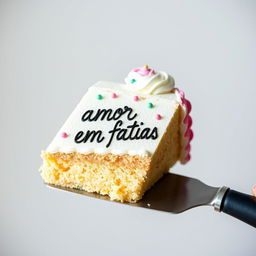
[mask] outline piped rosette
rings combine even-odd
[[[156,72],[156,71],[150,68],[146,65],[146,66],[133,69],[128,75],[125,79],[126,87],[127,89],[135,92],[135,91],[140,93],[153,95],[170,93],[173,88],[174,88],[175,82],[172,76],[171,76],[165,72],[161,71]]]
[[[192,119],[190,115],[190,114],[192,107],[190,101],[185,98],[185,93],[177,88],[174,88],[176,96],[180,99],[180,101],[182,109],[181,128],[180,127],[181,133],[181,145],[180,162],[183,164],[187,163],[190,159],[191,157],[190,153],[191,149],[191,147],[190,143],[193,138],[193,132],[191,128],[192,124]]]

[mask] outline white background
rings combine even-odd
[[[40,151],[45,148],[90,85],[99,80],[122,81],[131,68],[147,64],[158,70],[167,71],[175,77],[177,86],[185,91],[187,96],[193,102],[194,138],[192,145],[192,161],[186,166],[176,165],[172,171],[198,178],[214,186],[226,185],[246,193],[251,193],[251,187],[256,181],[255,161],[256,123],[255,109],[256,105],[256,1],[133,1],[11,1],[0,0],[0,157],[0,256],[103,255],[233,255],[256,255],[256,236],[255,229],[224,214],[220,214],[208,207],[200,207],[178,215],[174,215],[115,204],[58,191],[52,191],[44,186],[38,171],[41,162]]]

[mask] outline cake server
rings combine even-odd
[[[125,203],[129,205],[173,213],[180,213],[194,207],[206,205],[211,206],[217,211],[226,213],[256,228],[256,197],[233,190],[225,186],[221,187],[212,187],[205,184],[199,180],[192,178],[171,173],[167,173],[149,190],[145,194],[141,200],[136,203]],[[110,200],[108,196],[104,196],[94,193],[90,193],[85,191],[48,184],[50,187],[59,189],[105,200]]]

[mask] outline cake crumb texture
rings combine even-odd
[[[149,168],[150,161],[150,157],[142,157],[126,155],[119,156],[111,154],[111,153],[103,155],[93,153],[85,155],[78,153],[56,153],[42,152],[43,164],[41,168],[41,175],[46,183],[81,189],[90,192],[94,192],[109,196],[111,200],[126,201],[130,202],[139,200],[141,196],[141,188],[146,178],[146,173]]]
[[[43,159],[43,164],[40,169],[42,177],[46,183],[52,184],[94,192],[104,195],[108,195],[111,200],[115,200],[123,202],[135,202],[141,199],[143,195],[164,173],[168,172],[169,168],[174,165],[179,158],[180,152],[180,136],[179,129],[181,108],[177,105],[176,110],[165,132],[162,137],[156,150],[152,156],[143,157],[138,155],[132,156],[127,154],[123,155],[115,155],[111,153],[105,154],[99,154],[93,153],[87,154],[83,154],[75,152],[71,153],[62,153],[60,152],[54,153],[43,151],[41,155]]]

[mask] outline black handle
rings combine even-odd
[[[228,214],[256,228],[256,197],[246,194],[233,190],[229,189],[226,193],[222,201],[220,210],[227,214]]]

